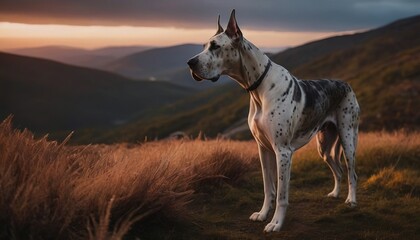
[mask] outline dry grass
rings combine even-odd
[[[383,133],[376,134],[372,133],[364,135],[362,139],[363,141],[360,147],[360,163],[361,173],[365,174],[367,178],[366,182],[362,183],[362,187],[378,191],[385,191],[388,196],[395,196],[401,194],[406,194],[418,196],[420,188],[420,178],[419,174],[420,164],[420,133],[414,133],[410,134],[401,132],[395,132],[391,134]]]
[[[115,145],[111,146],[96,145],[79,147],[69,147],[42,139],[35,140],[29,131],[12,130],[10,117],[0,125],[0,191],[2,195],[0,201],[0,238],[15,238],[20,239],[37,238],[61,238],[121,239],[128,231],[133,223],[146,219],[150,215],[162,214],[166,217],[174,217],[185,214],[185,205],[191,200],[193,192],[199,190],[201,181],[211,185],[223,177],[235,182],[251,166],[255,146],[244,149],[242,143],[221,144],[217,141],[177,141],[153,142],[136,146]]]
[[[419,190],[420,184],[420,178],[418,174],[417,170],[407,169],[397,169],[394,167],[385,167],[377,173],[368,178],[364,183],[363,187],[370,190],[385,191],[390,192],[387,194],[396,194],[407,193],[411,195],[415,194],[416,195]]]
[[[30,132],[13,130],[11,126],[11,119],[7,118],[0,126],[0,238],[30,239],[48,238],[71,239],[120,239],[128,233],[133,224],[140,225],[152,216],[161,216],[167,219],[179,219],[188,215],[186,205],[195,197],[194,192],[208,191],[208,186],[218,186],[224,183],[234,184],[240,182],[252,172],[259,171],[257,148],[254,142],[239,142],[223,140],[202,141],[198,140],[176,140],[144,143],[137,145],[94,145],[73,147],[48,141],[44,138],[36,140]],[[420,153],[420,134],[398,133],[366,133],[360,135],[357,164],[359,176],[362,175],[362,187],[376,191],[384,188],[413,193],[419,188],[419,178],[418,174]],[[316,151],[316,143],[312,142],[294,155],[293,178],[302,179],[302,183],[310,183],[318,178],[317,169],[325,169]],[[310,169],[312,174],[305,174]]]
[[[416,160],[420,159],[420,133],[409,133],[402,131],[390,132],[381,132],[361,133],[359,136],[359,141],[357,149],[356,158],[357,169],[359,173],[369,175],[385,167],[395,166],[398,167],[409,167],[414,168],[420,166],[420,163]],[[315,139],[313,139],[310,143],[299,150],[294,155],[294,169],[298,172],[307,170],[319,165],[320,158],[318,154]]]

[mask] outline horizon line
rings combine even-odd
[[[98,26],[81,26],[28,24],[4,22],[0,22],[0,49],[6,50],[7,49],[32,48],[46,46],[62,46],[86,49],[91,50],[107,47],[136,46],[142,46],[165,47],[191,43],[194,44],[201,44],[208,40],[214,33],[215,29],[189,29],[158,27],[143,27],[121,26],[116,27]],[[293,47],[314,41],[336,36],[352,34],[367,30],[361,29],[346,31],[319,32],[254,30],[247,28],[243,28],[242,30],[246,38],[251,41],[261,48],[272,48]]]

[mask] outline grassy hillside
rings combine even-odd
[[[318,41],[293,48],[272,56],[273,61],[289,68],[292,73],[300,78],[316,79],[321,78],[337,78],[350,82],[355,91],[362,109],[360,130],[377,130],[381,129],[390,130],[403,128],[418,129],[420,120],[420,112],[415,109],[420,103],[420,31],[420,16],[398,21],[383,27],[362,33],[336,37]],[[167,108],[154,113],[151,118],[145,116],[132,123],[114,130],[106,135],[121,136],[116,138],[131,141],[135,139],[143,139],[146,135],[150,137],[165,136],[170,133],[181,130],[195,135],[201,130],[209,136],[213,137],[247,116],[249,99],[245,91],[236,84],[231,84],[220,87],[207,93],[199,93],[193,100],[180,102],[171,107],[180,110],[167,115]],[[249,131],[239,135],[240,138],[249,137]],[[202,103],[197,106],[196,102]]]
[[[145,230],[145,226],[132,228],[132,224],[161,216],[165,220],[173,219],[180,220],[188,217],[187,205],[193,197],[194,190],[198,191],[204,186],[219,185],[226,177],[236,182],[248,168],[256,163],[253,148],[244,151],[241,143],[231,143],[225,146],[216,141],[207,142],[195,141],[182,142],[178,141],[152,142],[142,145],[114,145],[110,146],[98,145],[67,147],[65,143],[49,142],[44,138],[35,140],[29,131],[12,130],[10,117],[0,124],[0,190],[2,194],[0,201],[0,239],[120,239],[131,229]]]
[[[26,127],[38,133],[50,132],[92,127],[98,128],[114,126],[130,120],[145,111],[181,99],[189,94],[189,89],[166,83],[159,83],[143,81],[133,81],[118,75],[102,71],[72,66],[46,60],[3,53],[0,53],[0,118],[4,118],[10,114],[14,115],[15,123],[20,127]]]
[[[10,119],[0,124],[0,223],[0,239],[280,239],[417,239],[420,233],[420,168],[418,160],[420,156],[420,134],[391,133],[377,133],[361,134],[357,157],[357,172],[359,177],[358,204],[357,208],[349,208],[343,203],[348,189],[344,180],[342,184],[343,191],[337,200],[324,197],[333,188],[333,178],[326,164],[317,156],[315,142],[310,143],[294,155],[290,191],[290,203],[284,226],[279,233],[263,234],[262,230],[267,222],[252,222],[248,220],[249,215],[260,207],[263,201],[263,188],[257,150],[255,142],[239,142],[223,140],[202,141],[198,140],[147,142],[141,144],[93,145],[72,147],[41,139],[34,139],[31,133],[12,129]]]
[[[205,136],[211,137],[215,137],[229,127],[236,121],[246,115],[248,110],[244,103],[248,101],[248,96],[247,92],[232,83],[199,93],[161,108],[152,109],[143,113],[135,120],[131,122],[109,130],[104,131],[99,129],[87,129],[75,132],[72,143],[85,144],[93,142],[104,143],[127,142],[137,142],[142,141],[146,138],[151,139],[168,137],[172,133],[180,130],[184,131],[187,135],[197,136],[202,129]]]

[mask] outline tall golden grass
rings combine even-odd
[[[420,177],[418,173],[420,169],[420,133],[416,132],[410,133],[406,131],[397,131],[393,132],[377,132],[363,133],[359,134],[359,141],[356,154],[356,168],[359,179],[368,179],[360,184],[361,187],[371,190],[380,190],[389,192],[414,194],[418,195],[420,191]],[[323,166],[319,164],[320,159],[317,153],[316,141],[315,139],[294,154],[294,158],[292,170],[293,174],[305,173],[314,169],[318,169]],[[343,170],[345,165],[343,161]]]
[[[121,239],[128,231],[133,223],[141,221],[154,214],[162,214],[168,217],[182,217],[187,213],[185,206],[192,198],[193,192],[199,190],[200,183],[217,184],[218,179],[237,180],[256,162],[255,147],[251,144],[243,150],[243,144],[238,142],[200,141],[175,141],[153,142],[128,147],[122,144],[109,146],[97,145],[72,147],[48,141],[44,138],[36,140],[30,132],[13,130],[10,117],[0,125],[0,238],[35,239],[53,238],[64,239],[72,238],[111,239]]]
[[[150,217],[159,215],[169,218],[181,218],[188,215],[187,205],[194,197],[194,192],[201,191],[208,186],[217,186],[222,182],[237,182],[251,171],[260,171],[256,144],[252,141],[242,142],[223,140],[173,140],[143,143],[134,145],[121,144],[109,145],[65,146],[66,141],[60,144],[43,138],[35,139],[29,131],[19,131],[12,128],[11,117],[0,123],[0,238],[27,239],[31,238],[78,239],[120,239],[128,233],[133,224],[145,221]],[[371,177],[379,173],[378,180],[370,179],[366,186],[375,186],[382,182],[387,173],[379,172],[389,166],[408,166],[417,167],[420,154],[420,134],[398,133],[366,133],[360,135],[357,163],[361,173]],[[323,165],[312,142],[295,154],[293,172],[306,172],[315,165]],[[404,176],[399,177],[401,181],[389,185],[394,187],[404,181]],[[415,160],[405,162],[406,159]]]
[[[359,135],[356,156],[356,163],[358,171],[360,171],[364,174],[370,174],[379,170],[385,167],[393,166],[418,168],[420,165],[419,158],[420,160],[420,133],[416,132],[411,133],[404,131],[396,131],[394,132],[378,132],[360,133]],[[320,159],[317,150],[315,138],[312,141],[294,154],[294,165],[296,171],[300,171],[307,167],[310,169],[314,164],[318,164]]]

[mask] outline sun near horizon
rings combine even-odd
[[[4,22],[0,22],[0,50],[56,45],[90,49],[111,46],[129,46],[134,45],[155,46],[160,47],[188,43],[202,43],[208,40],[214,33],[215,29],[206,28],[202,29],[194,28],[154,27],[126,26],[84,26],[53,24],[35,24]],[[332,32],[269,31],[249,29],[245,26],[242,26],[242,30],[246,38],[250,40],[263,49],[273,49],[285,47],[291,47],[315,40],[337,35],[341,35],[356,32],[354,31]]]

